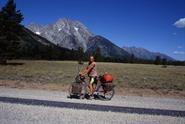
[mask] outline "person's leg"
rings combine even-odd
[[[96,92],[97,83],[98,81],[97,82],[97,77],[94,77],[93,88],[93,93]]]
[[[91,77],[90,80],[89,85],[90,93],[92,96],[93,92],[93,89],[94,77]]]
[[[93,94],[96,90],[96,84],[94,82],[92,85],[93,89]]]

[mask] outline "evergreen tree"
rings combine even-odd
[[[161,60],[160,56],[156,56],[156,60],[155,58],[154,64],[158,65],[161,64]]]
[[[103,58],[101,54],[101,49],[98,47],[97,46],[95,53],[94,52],[94,57],[97,62],[103,61]]]
[[[163,68],[167,68],[167,59],[163,58],[162,61],[162,66]]]
[[[162,65],[167,65],[167,61],[164,57],[162,60]]]
[[[134,54],[131,54],[130,61],[128,62],[133,63],[135,62],[135,58]]]
[[[0,32],[0,63],[6,63],[6,60],[15,53],[15,51],[18,45],[18,39],[17,35],[21,32],[22,26],[20,24],[23,19],[23,15],[21,14],[20,10],[16,10],[16,3],[15,5],[14,0],[8,0],[7,4],[0,10],[0,27],[1,25]]]
[[[84,51],[82,47],[79,47],[78,50],[78,60],[79,64],[83,64],[84,55]]]

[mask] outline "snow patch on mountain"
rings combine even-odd
[[[74,27],[74,28],[77,32],[79,29],[80,28]]]
[[[42,34],[41,33],[37,31],[38,32],[34,32],[38,35]]]

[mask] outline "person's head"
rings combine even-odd
[[[94,62],[94,56],[90,56],[89,58],[89,62]]]

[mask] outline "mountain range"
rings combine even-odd
[[[168,60],[175,60],[173,58],[164,54],[157,52],[152,52],[146,49],[139,47],[134,47],[136,46],[131,47],[123,46],[125,47],[121,47],[130,54],[132,54],[137,58],[148,60],[155,60],[156,56],[161,56],[159,57],[164,58]]]
[[[79,47],[83,48],[84,52],[88,53],[92,53],[96,51],[97,48],[100,48],[101,54],[101,55],[105,57],[120,58],[126,58],[130,56],[132,54],[136,57],[140,59],[150,60],[154,60],[157,56],[159,56],[168,60],[174,60],[174,59],[164,54],[160,53],[151,52],[143,48],[129,47],[124,47],[122,48],[118,46],[111,41],[102,36],[96,34],[91,32],[84,24],[80,22],[75,20],[65,19],[59,19],[59,20],[52,24],[45,25],[35,24],[37,23],[32,23],[27,26],[27,28],[36,34],[40,36],[45,38],[52,43],[60,47],[64,48],[77,50]]]

